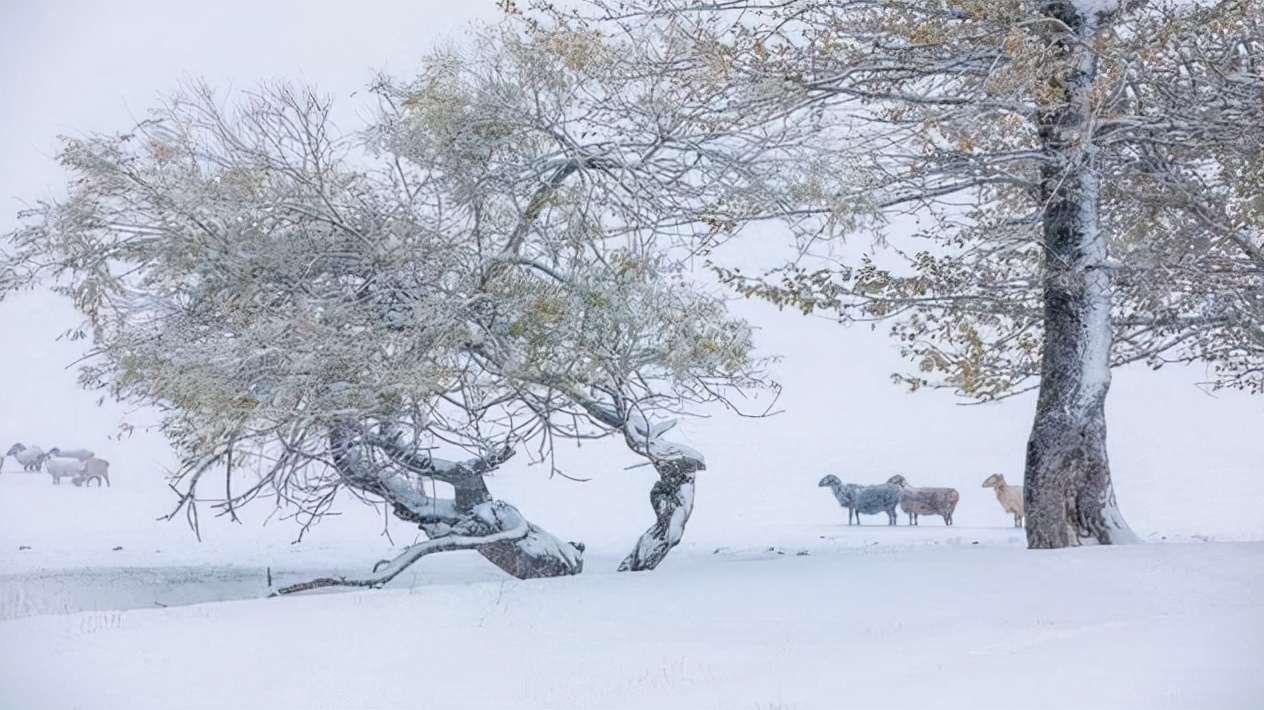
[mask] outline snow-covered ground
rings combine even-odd
[[[837,509],[760,536],[758,529],[735,529],[726,547],[687,541],[654,573],[616,574],[617,548],[598,545],[580,578],[523,582],[507,578],[471,552],[429,557],[385,590],[336,592],[266,599],[268,567],[276,585],[328,571],[355,574],[386,547],[370,535],[290,546],[280,527],[217,528],[203,545],[124,511],[146,499],[126,486],[100,491],[51,486],[41,475],[1,475],[0,672],[0,708],[324,708],[381,707],[826,708],[849,707],[1034,708],[1259,708],[1264,690],[1264,543],[1164,543],[1032,553],[998,512],[983,524],[900,526],[847,527]],[[343,524],[373,525],[373,515],[353,509]]]
[[[78,321],[65,303],[41,292],[0,301],[0,452],[14,442],[92,448],[112,462],[110,489],[52,486],[46,475],[16,473],[11,457],[0,472],[0,708],[572,707],[875,708],[1262,708],[1264,696],[1264,398],[1200,391],[1200,367],[1118,370],[1107,406],[1112,469],[1122,513],[1149,545],[1031,553],[982,480],[996,471],[1018,484],[1035,400],[1028,394],[996,405],[965,407],[939,392],[910,396],[890,384],[889,373],[904,368],[884,335],[739,300],[734,308],[757,324],[763,353],[785,355],[772,371],[785,388],[775,417],[687,419],[672,434],[708,456],[685,541],[653,573],[619,574],[612,571],[652,519],[647,496],[654,474],[614,441],[561,450],[559,465],[588,484],[553,477],[518,455],[489,482],[493,491],[560,538],[587,543],[586,572],[577,578],[519,583],[470,552],[428,556],[383,591],[338,591],[268,600],[268,587],[326,574],[360,575],[415,535],[364,506],[347,504],[294,545],[294,523],[272,518],[266,502],[245,511],[240,526],[202,509],[202,542],[181,521],[158,522],[174,502],[163,478],[172,454],[152,431],[110,439],[121,415],[142,426],[153,419],[77,390],[70,364],[83,354],[83,344],[53,339]],[[275,76],[302,76],[334,95],[340,120],[352,128],[374,68],[406,74],[427,44],[472,16],[495,17],[494,2],[440,2],[8,3],[0,0],[0,94],[6,101],[0,145],[0,234],[16,227],[14,195],[34,200],[61,190],[53,135],[126,129],[183,74],[238,89]],[[955,486],[962,492],[954,526],[885,527],[880,515],[850,528],[820,477],[877,483],[898,472],[916,486]],[[760,250],[758,237],[734,248]]]
[[[14,473],[11,459],[0,477],[0,708],[628,707],[805,708],[869,707],[1024,708],[1259,708],[1264,693],[1264,559],[1256,498],[1231,500],[1186,481],[1185,506],[1131,506],[1149,545],[1030,552],[965,456],[950,449],[933,468],[902,466],[904,474],[963,490],[955,525],[885,526],[881,515],[854,527],[815,478],[825,469],[862,481],[888,474],[848,460],[829,439],[761,461],[743,421],[693,423],[691,442],[715,453],[699,488],[698,509],[684,542],[655,573],[621,574],[612,570],[649,520],[645,469],[619,470],[619,447],[591,444],[570,463],[602,468],[590,484],[546,479],[539,469],[509,465],[491,484],[546,529],[588,543],[586,570],[579,578],[523,582],[508,578],[472,552],[428,556],[382,591],[339,591],[267,599],[269,574],[274,587],[327,573],[358,575],[413,534],[364,506],[349,504],[294,545],[295,526],[256,509],[239,525],[203,513],[202,543],[181,522],[156,521],[172,504],[158,470],[118,469],[111,489],[53,486],[43,474]],[[1126,487],[1142,502],[1165,487],[1143,479]],[[1220,520],[1192,534],[1187,520]],[[784,426],[774,419],[753,422],[774,431]],[[860,444],[857,460],[875,456]]]

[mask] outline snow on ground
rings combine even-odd
[[[954,545],[891,546],[890,541],[905,530],[858,530],[822,524],[819,537],[799,551],[689,552],[653,574],[617,574],[604,569],[569,579],[522,582],[503,578],[470,583],[459,576],[387,589],[129,611],[105,610],[19,619],[1,623],[0,704],[7,708],[305,708],[398,707],[809,708],[863,707],[1032,708],[1257,708],[1263,696],[1264,545],[1254,543],[1182,544],[1028,552],[996,530],[971,530]],[[877,545],[836,544],[870,537]]]
[[[429,556],[382,591],[338,591],[265,599],[269,570],[276,586],[327,573],[361,574],[391,547],[373,510],[357,507],[317,528],[303,544],[291,545],[293,527],[206,521],[202,544],[178,524],[151,520],[166,500],[135,482],[104,490],[51,485],[43,474],[0,474],[0,708],[323,708],[396,707],[539,708],[709,708],[963,707],[1258,708],[1264,691],[1264,543],[1175,543],[1031,552],[999,508],[976,524],[887,527],[879,515],[851,527],[826,490],[804,490],[797,522],[752,527],[734,518],[724,546],[703,526],[652,573],[622,574],[611,571],[635,539],[598,536],[579,578],[522,582],[504,576],[472,552]],[[966,491],[963,501],[990,493]]]
[[[174,502],[162,476],[174,458],[156,433],[111,439],[121,415],[143,428],[153,414],[106,403],[76,388],[73,367],[85,343],[53,340],[79,321],[64,300],[33,292],[0,302],[0,452],[15,442],[92,448],[111,462],[112,489],[52,486],[45,475],[15,473],[11,458],[0,473],[0,708],[609,707],[1264,708],[1264,474],[1264,398],[1199,391],[1203,367],[1117,370],[1107,408],[1112,469],[1122,514],[1151,545],[1030,553],[982,480],[993,472],[1019,484],[1035,398],[1028,394],[995,405],[964,407],[941,393],[905,394],[889,383],[890,372],[907,369],[883,333],[780,312],[762,302],[738,301],[735,310],[756,324],[764,354],[786,356],[772,371],[785,388],[772,419],[686,418],[670,437],[708,457],[684,543],[652,574],[612,572],[652,519],[647,497],[654,474],[614,441],[559,451],[563,470],[590,483],[554,478],[520,454],[488,481],[491,489],[551,533],[587,543],[586,572],[573,579],[517,582],[470,552],[428,556],[385,589],[266,600],[268,574],[276,586],[322,574],[363,574],[415,534],[363,506],[345,506],[295,545],[296,527],[257,505],[235,525],[202,508],[202,542],[181,521],[159,522]],[[302,75],[337,97],[342,125],[352,128],[374,66],[407,74],[426,45],[472,15],[496,16],[496,4],[432,0],[411,4],[368,2],[296,10],[285,3],[241,2],[202,9],[185,3],[35,4],[0,8],[0,67],[0,93],[16,107],[0,135],[0,233],[15,227],[13,197],[56,196],[64,180],[52,158],[55,134],[127,128],[183,74],[242,89],[269,77]],[[877,515],[852,528],[819,478],[876,483],[898,472],[916,486],[955,486],[962,492],[954,526],[886,527]],[[758,235],[735,246],[756,264],[764,260]]]

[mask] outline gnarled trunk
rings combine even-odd
[[[1026,528],[1029,548],[1056,548],[1077,545],[1086,540],[1111,545],[1137,540],[1116,509],[1107,456],[1104,405],[1110,382],[1111,314],[1112,284],[1107,259],[1106,241],[1098,226],[1099,173],[1092,133],[1090,95],[1097,63],[1092,48],[1099,15],[1082,12],[1073,2],[1047,3],[1045,11],[1071,29],[1057,40],[1065,71],[1054,82],[1061,99],[1043,108],[1040,118],[1040,134],[1048,162],[1042,173],[1044,257],[1044,344],[1040,388],[1035,419],[1027,450],[1025,489]]]
[[[418,454],[388,438],[371,436],[350,425],[336,428],[330,438],[333,462],[344,482],[362,491],[382,497],[390,504],[396,517],[414,523],[434,542],[456,536],[467,542],[454,549],[474,549],[489,561],[516,578],[523,579],[573,575],[582,572],[584,547],[581,543],[565,542],[523,518],[517,510],[503,501],[494,501],[482,477],[513,455],[512,450],[506,449],[486,457],[460,462],[445,461]],[[423,476],[454,485],[454,500],[431,498],[418,481]],[[371,451],[385,454],[387,462],[374,462]],[[521,532],[506,539],[511,527]],[[499,510],[501,514],[489,515],[489,510]]]
[[[619,565],[618,571],[645,571],[654,569],[680,541],[693,508],[696,472],[706,468],[704,455],[690,447],[665,440],[661,436],[676,425],[676,420],[661,421],[653,425],[639,412],[631,411],[617,399],[613,407],[601,404],[572,390],[571,397],[596,420],[623,434],[625,442],[632,451],[651,460],[659,476],[650,493],[650,501],[656,516],[655,522],[638,540],[633,550]]]
[[[681,457],[656,462],[655,466],[660,478],[651,489],[650,500],[656,516],[655,524],[641,536],[634,549],[620,564],[619,571],[641,571],[654,569],[680,541],[693,506],[696,471],[705,470],[705,464],[699,458]]]

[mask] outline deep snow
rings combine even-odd
[[[887,526],[875,515],[852,527],[826,490],[803,487],[798,521],[751,527],[733,518],[721,545],[704,529],[684,542],[655,573],[613,573],[628,539],[598,538],[580,578],[523,582],[508,578],[472,552],[427,557],[383,591],[329,591],[286,598],[265,598],[269,570],[275,587],[319,574],[362,574],[391,544],[375,534],[382,521],[368,508],[351,508],[299,545],[290,545],[290,526],[208,522],[200,545],[179,523],[157,523],[144,513],[164,499],[130,481],[110,490],[54,487],[43,474],[0,474],[0,707],[6,708],[558,708],[740,708],[935,707],[946,708],[1257,708],[1264,691],[1264,543],[1189,542],[1031,552],[999,506],[966,506],[986,519],[958,525]],[[996,504],[982,488],[963,491],[963,502]],[[398,544],[407,531],[392,525]]]
[[[763,352],[786,356],[773,370],[784,386],[777,417],[686,419],[671,436],[708,457],[685,540],[654,573],[618,574],[612,571],[652,520],[647,497],[654,473],[614,441],[560,451],[563,469],[591,483],[553,479],[519,455],[488,484],[549,532],[588,544],[585,574],[575,579],[517,582],[470,552],[428,556],[383,591],[332,592],[265,600],[269,569],[275,586],[319,574],[362,575],[414,533],[359,505],[325,521],[296,546],[294,525],[268,517],[267,503],[245,511],[242,526],[203,513],[200,544],[181,521],[156,522],[174,503],[162,477],[173,456],[152,431],[111,439],[120,415],[141,426],[153,419],[77,390],[71,368],[84,344],[53,339],[78,321],[64,302],[41,292],[0,301],[0,451],[15,442],[92,448],[112,462],[112,489],[52,486],[46,475],[18,474],[9,458],[0,474],[0,709],[232,707],[705,707],[750,708],[925,707],[1264,708],[1264,435],[1264,398],[1198,390],[1202,367],[1117,370],[1107,405],[1112,470],[1122,514],[1150,546],[1030,552],[982,480],[996,471],[1018,484],[1035,399],[1029,394],[996,405],[964,407],[940,393],[906,395],[888,379],[902,364],[885,335],[740,300],[734,307],[757,324]],[[33,199],[61,190],[53,134],[126,129],[183,74],[239,89],[268,77],[301,75],[336,96],[339,120],[352,127],[374,68],[408,72],[427,43],[472,15],[495,16],[493,2],[359,3],[4,3],[0,0],[0,92],[9,106],[0,135],[0,234],[15,227],[13,195]],[[824,475],[875,484],[899,472],[915,486],[956,486],[962,494],[953,528],[927,517],[918,528],[884,526],[879,515],[854,528],[818,480]],[[759,237],[741,245],[759,263]]]
[[[480,581],[471,556],[442,562],[447,579],[413,579],[390,589],[128,611],[104,610],[22,618],[1,623],[0,704],[7,708],[447,707],[830,708],[838,707],[1045,708],[1255,708],[1263,697],[1264,545],[1256,543],[1171,544],[1029,553],[998,530],[964,529],[944,538],[942,528],[850,530],[836,522],[798,550],[686,550],[661,570],[648,574],[621,574],[599,569],[576,578],[527,582],[503,578]],[[226,592],[217,570],[166,567],[148,572]],[[93,580],[105,598],[136,570]],[[177,601],[178,589],[160,583],[149,590],[157,600]]]

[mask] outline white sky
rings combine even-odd
[[[500,14],[492,0],[418,0],[411,2],[227,2],[63,2],[0,0],[0,234],[14,228],[21,202],[59,194],[64,178],[53,160],[57,135],[127,129],[183,77],[203,78],[221,88],[246,88],[279,77],[307,79],[335,98],[342,126],[354,129],[364,86],[379,69],[407,76],[426,47],[477,17],[492,20]],[[883,329],[843,328],[741,301],[737,309],[762,326],[761,343],[768,351],[787,355],[778,373],[786,388],[780,404],[788,413],[774,420],[682,424],[682,437],[704,450],[717,478],[737,467],[759,465],[796,479],[783,495],[816,495],[815,480],[828,471],[853,480],[885,479],[889,473],[902,472],[919,485],[933,485],[936,471],[973,482],[996,470],[1018,481],[1035,399],[1028,395],[993,407],[960,407],[941,394],[910,396],[888,382],[889,373],[902,367]],[[1117,373],[1108,408],[1113,466],[1123,511],[1143,533],[1148,521],[1172,520],[1182,512],[1186,493],[1209,485],[1234,491],[1232,499],[1254,501],[1223,517],[1209,488],[1197,530],[1221,520],[1233,531],[1264,537],[1264,398],[1227,393],[1213,400],[1190,384],[1204,378],[1203,368],[1168,368],[1156,374],[1137,366]],[[51,340],[78,320],[63,300],[38,292],[0,301],[0,447],[16,441],[105,449],[119,469],[169,457],[153,434],[122,443],[104,442],[122,412],[117,406],[93,407],[95,395],[77,390],[70,365],[83,346]],[[736,481],[732,495],[767,495],[766,489]],[[725,461],[724,447],[743,452],[744,462]]]

